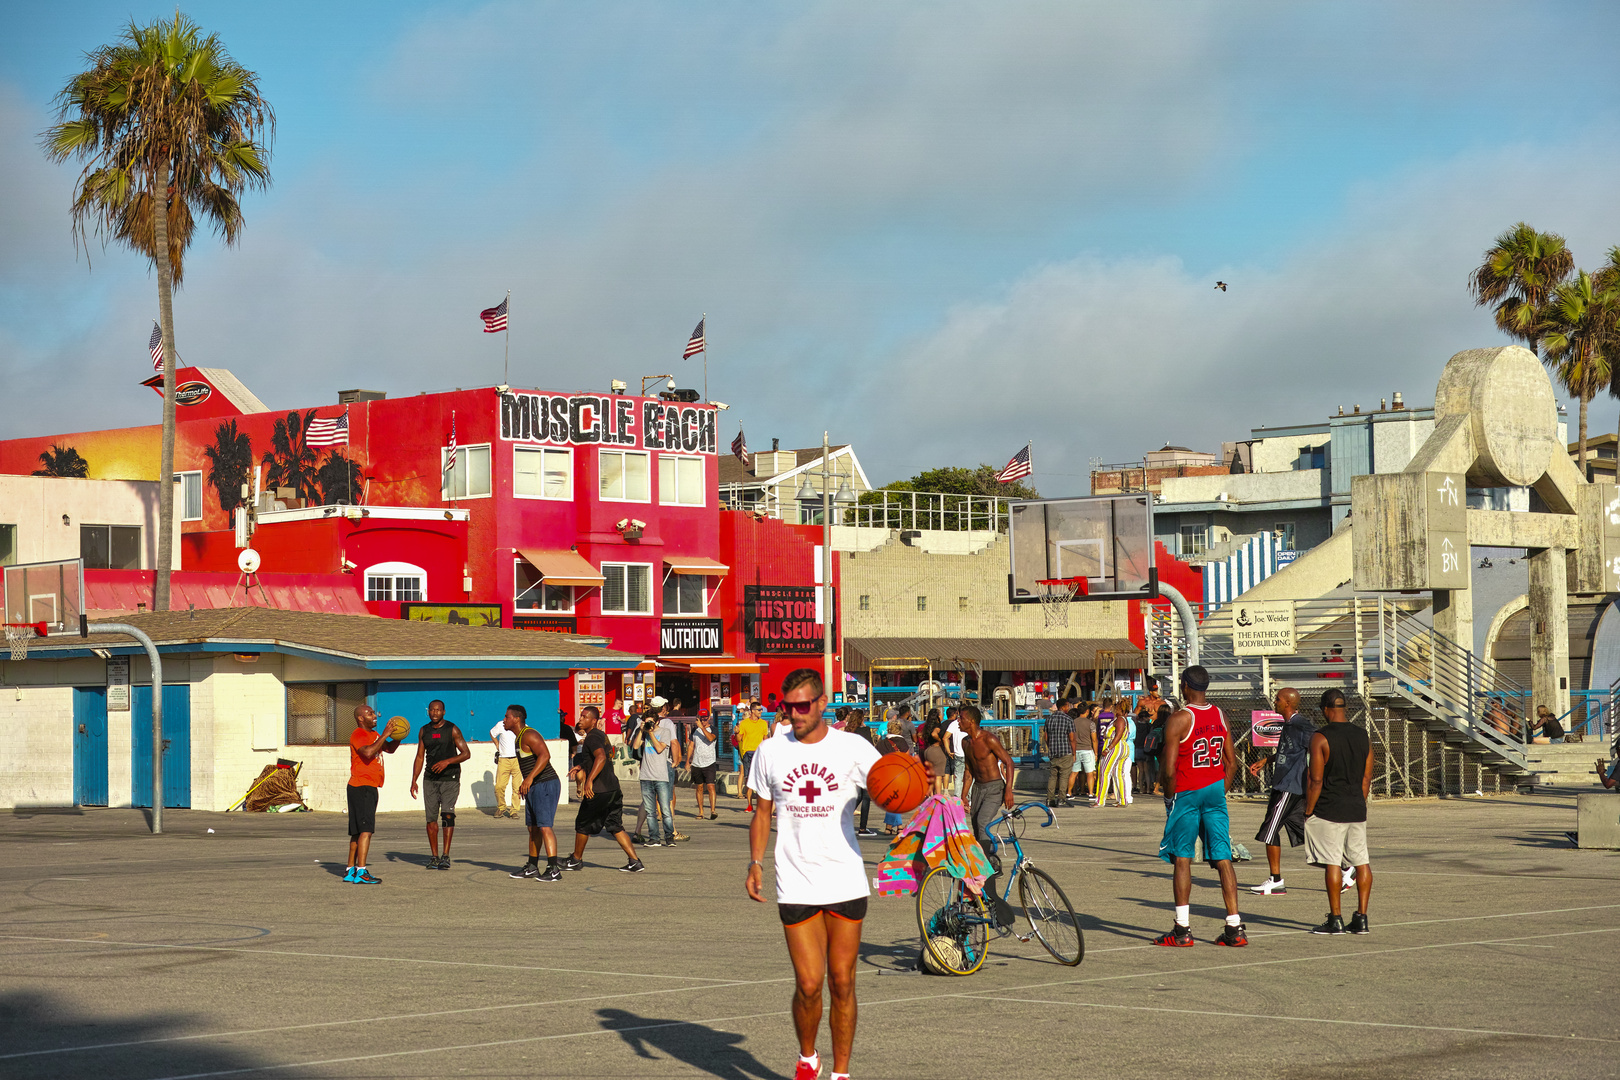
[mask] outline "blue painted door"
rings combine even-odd
[[[509,704],[520,704],[528,711],[528,724],[547,738],[558,738],[560,734],[558,711],[558,682],[552,678],[520,681],[427,683],[423,682],[379,682],[373,703],[382,724],[395,715],[405,717],[413,725],[408,741],[414,741],[416,731],[427,722],[427,704],[434,699],[442,700],[446,707],[446,718],[457,725],[468,742],[489,742],[492,727],[501,721]]]
[[[163,738],[167,744],[163,753],[163,806],[173,808],[190,807],[190,732],[189,685],[165,685],[163,695]],[[137,807],[152,806],[152,693],[150,685],[133,687],[132,704],[132,761],[133,805]]]
[[[106,806],[108,802],[108,768],[106,692],[104,686],[74,689],[74,758],[74,804],[84,806]]]

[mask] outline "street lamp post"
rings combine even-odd
[[[823,432],[823,456],[820,469],[823,534],[821,573],[821,604],[823,624],[823,675],[824,685],[830,697],[833,689],[833,643],[834,623],[833,612],[834,592],[832,580],[831,515],[833,509],[856,503],[858,500],[846,477],[835,494],[832,489],[831,480],[841,475],[831,468],[829,433]],[[796,498],[802,505],[815,497],[807,473]]]

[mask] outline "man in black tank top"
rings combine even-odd
[[[555,882],[561,878],[554,828],[554,820],[561,793],[561,779],[552,764],[550,750],[540,733],[526,724],[526,708],[514,703],[506,711],[503,723],[516,737],[517,763],[522,780],[518,791],[525,804],[525,821],[529,835],[528,858],[524,866],[510,875],[514,878],[532,878],[541,882]],[[546,853],[547,865],[545,872],[538,871],[538,858],[542,847]]]
[[[445,704],[437,699],[428,704],[429,723],[418,730],[419,749],[415,759],[410,790],[412,798],[417,797],[420,777],[426,818],[426,830],[430,848],[430,858],[425,868],[450,870],[450,850],[456,819],[455,809],[460,787],[460,763],[470,758],[470,751],[458,727],[445,719]],[[442,856],[438,843],[441,831],[443,840]],[[427,777],[422,777],[424,763],[427,767]]]
[[[1366,837],[1367,805],[1374,765],[1368,733],[1347,720],[1343,691],[1331,688],[1321,695],[1321,711],[1329,724],[1312,735],[1305,805],[1305,836],[1308,862],[1324,868],[1330,909],[1326,922],[1312,930],[1312,934],[1369,934],[1367,911],[1372,883]],[[1354,867],[1359,906],[1347,929],[1342,918],[1340,901],[1343,869],[1344,865]]]

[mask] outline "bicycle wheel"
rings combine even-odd
[[[927,960],[935,970],[956,975],[972,974],[981,966],[987,954],[987,941],[990,918],[981,898],[968,891],[959,879],[952,877],[942,866],[929,872],[919,889],[917,905],[919,928]]]
[[[1019,897],[1033,932],[1050,954],[1061,963],[1076,967],[1084,958],[1083,932],[1065,893],[1049,875],[1036,867],[1026,867],[1019,874]]]

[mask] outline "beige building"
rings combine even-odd
[[[159,486],[156,482],[0,475],[0,566],[83,557],[87,569],[155,569]],[[183,484],[177,484],[171,569],[181,569],[180,523],[185,511]]]

